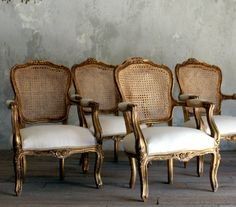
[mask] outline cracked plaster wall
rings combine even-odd
[[[143,56],[156,62],[165,64],[173,69],[175,64],[192,57],[220,66],[223,73],[222,91],[229,94],[236,91],[236,46],[236,0],[119,0],[55,0],[36,0],[24,5],[18,0],[12,0],[12,3],[0,2],[0,130],[0,148],[10,148],[10,112],[5,105],[5,100],[13,97],[9,79],[9,68],[18,63],[23,63],[30,59],[47,59],[59,64],[63,64],[69,67],[84,60],[88,57],[94,57],[112,64],[118,64],[128,57],[133,56]],[[223,114],[236,115],[236,103],[230,101],[223,104]],[[179,124],[183,120],[181,110],[176,110],[175,124]],[[223,143],[223,149],[235,149],[236,145],[229,143]],[[75,119],[74,113],[72,109],[71,121]],[[179,89],[175,88],[175,98]],[[111,148],[108,143],[105,148]]]

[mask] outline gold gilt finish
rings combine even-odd
[[[94,124],[95,132],[95,136],[97,140],[97,144],[94,146],[79,148],[52,149],[50,150],[24,150],[22,147],[22,140],[20,130],[25,127],[25,124],[47,123],[54,122],[61,122],[66,125],[69,109],[72,104],[76,104],[80,108],[86,107],[91,108],[92,113],[93,123],[97,122],[98,114],[98,104],[88,100],[84,100],[78,97],[70,98],[69,94],[69,90],[71,83],[71,77],[70,70],[63,66],[56,65],[46,61],[33,61],[25,64],[14,66],[11,70],[11,80],[15,95],[15,99],[7,102],[8,105],[12,112],[11,114],[13,135],[14,162],[15,176],[15,192],[18,197],[22,190],[22,183],[24,178],[26,167],[26,156],[53,156],[60,159],[60,178],[64,179],[64,159],[73,154],[78,153],[87,153],[91,152],[96,153],[96,159],[94,171],[94,176],[97,188],[98,187],[102,186],[101,174],[101,167],[103,160],[103,154],[100,134],[96,124]],[[50,71],[51,79],[50,83],[53,85],[47,85],[48,88],[44,88],[45,86],[38,87],[37,83],[49,84],[43,81],[43,72],[45,74]],[[54,105],[53,109],[55,113],[48,114],[43,112],[38,108],[37,101],[39,101],[51,109]],[[58,95],[50,97],[44,94],[44,89],[52,92]],[[29,86],[24,83],[31,81],[30,91],[24,90]],[[36,95],[34,100],[30,100],[29,93]],[[37,100],[38,96],[41,98],[45,96],[45,99],[41,100]],[[80,114],[80,118],[83,117],[83,112],[81,109]],[[35,73],[35,70],[44,71],[41,73]],[[32,86],[36,83],[37,87]],[[26,82],[23,78],[27,78]],[[63,104],[55,104],[58,102]],[[85,124],[81,123],[81,127]]]
[[[180,64],[177,64],[175,68],[175,72],[177,80],[180,90],[180,96],[183,94],[193,94],[201,99],[207,100],[213,102],[216,106],[214,110],[214,115],[221,115],[221,109],[222,101],[227,100],[236,100],[236,94],[228,95],[223,94],[221,91],[222,78],[222,74],[221,69],[217,66],[198,61],[197,59],[191,58]],[[183,110],[185,121],[188,121],[193,114],[191,110],[187,107],[183,107]],[[221,134],[221,139],[232,141],[236,141],[236,134],[226,135]],[[198,162],[201,162],[197,165],[202,165],[201,174],[203,173],[203,158]],[[204,123],[202,122],[203,125],[202,128],[205,129]]]
[[[214,105],[209,102],[207,102],[195,99],[189,99],[185,101],[177,101],[172,98],[173,78],[170,69],[163,65],[157,65],[150,61],[139,58],[130,58],[118,67],[115,72],[115,78],[122,98],[124,102],[119,104],[119,109],[123,112],[126,119],[129,132],[134,132],[136,140],[135,146],[136,150],[136,154],[127,153],[130,161],[131,172],[130,183],[130,187],[133,188],[135,184],[136,176],[136,160],[141,184],[141,197],[144,202],[148,197],[148,164],[154,160],[168,160],[169,172],[168,174],[169,182],[172,182],[173,176],[173,158],[182,161],[187,161],[196,156],[202,156],[206,154],[212,154],[212,160],[210,174],[210,180],[212,189],[214,192],[218,189],[217,173],[220,161],[219,146],[220,139],[219,134],[213,119],[212,120],[213,115]],[[148,155],[147,150],[147,143],[140,127],[140,123],[146,123],[150,125],[162,122],[168,122],[172,119],[173,109],[175,106],[188,107],[194,108],[194,112],[197,123],[201,124],[199,120],[200,112],[199,108],[205,108],[211,132],[211,136],[215,139],[215,146],[212,148],[199,151],[183,151],[167,154]],[[155,70],[159,75],[164,74],[165,81],[162,76],[159,79],[161,88],[154,88],[152,91],[161,92],[157,90],[163,90],[161,95],[164,100],[161,100],[156,104],[162,105],[161,101],[162,101],[169,106],[164,109],[167,111],[160,111],[159,114],[155,113],[151,114],[152,108],[157,106],[152,101],[156,99],[153,95],[152,98],[147,99],[146,103],[140,106],[139,101],[140,101],[140,97],[135,96],[135,90],[140,90],[139,88],[140,82],[135,82],[137,77],[138,71],[144,77],[145,75],[145,81],[141,86],[145,89],[146,85],[150,90],[145,92],[151,94],[152,80],[155,76],[149,75]],[[164,81],[169,84],[165,89],[161,87],[164,84],[160,81]],[[142,98],[145,99],[145,94],[141,94]],[[129,91],[131,87],[133,92]]]
[[[114,79],[114,71],[117,66],[107,64],[103,62],[98,61],[93,58],[89,58],[82,63],[73,65],[72,70],[72,75],[74,84],[76,91],[76,93],[83,97],[90,98],[98,103],[99,103],[99,114],[113,114],[118,115],[118,104],[120,100],[119,93],[118,93]],[[123,135],[110,136],[104,137],[102,134],[102,138],[105,139],[112,139],[114,142],[114,160],[118,162],[118,158],[119,144],[122,139],[123,139]],[[85,160],[83,162],[89,163],[87,162],[88,156],[84,155]],[[87,165],[85,165],[84,171],[87,171]],[[101,130],[101,135],[102,133],[102,128]]]

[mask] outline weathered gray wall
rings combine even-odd
[[[48,59],[54,62],[70,66],[81,61],[90,56],[114,64],[119,64],[126,58],[132,56],[142,56],[157,62],[166,64],[173,69],[176,63],[181,62],[191,56],[221,67],[224,76],[223,87],[223,92],[228,93],[236,92],[236,0],[109,0],[46,0],[31,2],[26,5],[17,0],[12,0],[11,3],[0,2],[0,148],[9,147],[10,125],[10,113],[5,106],[5,100],[13,97],[9,80],[9,70],[15,63],[22,63],[30,59]],[[223,108],[224,113],[236,115],[236,104],[231,101],[224,104]],[[177,111],[177,124],[182,119],[180,111]],[[175,96],[178,90],[175,89]]]

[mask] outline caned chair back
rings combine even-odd
[[[14,66],[11,70],[11,80],[13,88],[15,94],[15,98],[19,106],[19,114],[22,122],[28,123],[37,122],[63,121],[67,119],[68,115],[69,105],[69,98],[68,94],[71,83],[71,79],[70,70],[63,66],[56,65],[52,63],[45,61],[33,61],[25,64],[19,65]]]
[[[216,66],[207,64],[199,61],[195,59],[191,58],[181,64],[177,64],[175,70],[177,79],[180,89],[181,94],[188,94],[197,95],[201,99],[213,102],[215,105],[214,114],[220,114],[222,97],[221,92],[222,74],[220,68]],[[186,108],[186,113],[192,112],[190,108]]]
[[[92,58],[90,58],[85,61],[79,64],[74,65],[72,68],[72,72],[75,88],[77,93],[81,96],[85,98],[93,99],[93,101],[99,102],[99,110],[104,113],[113,113],[117,112],[117,107],[119,100],[119,95],[115,83],[114,78],[114,74],[115,66],[106,64],[102,62],[99,62]]]
[[[130,58],[128,59],[116,69],[115,76],[117,85],[121,95],[123,101],[133,103],[137,105],[137,109],[138,119],[141,123],[156,123],[169,121],[172,118],[173,102],[172,94],[173,80],[172,74],[169,68],[163,65],[154,64],[153,62],[137,57],[139,58]]]

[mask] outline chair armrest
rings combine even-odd
[[[122,112],[132,111],[132,108],[136,106],[137,105],[127,102],[122,102],[118,104],[118,109]]]
[[[231,95],[222,94],[222,100],[236,100],[236,93],[235,93]]]
[[[215,140],[217,145],[218,146],[220,142],[220,134],[213,117],[214,111],[214,107],[216,106],[212,103],[208,101],[197,99],[191,99],[186,101],[186,105],[189,107],[193,107],[195,111],[194,110],[194,114],[196,121],[199,121],[199,124],[203,122],[201,118],[201,114],[199,113],[198,113],[197,109],[202,108],[204,108],[206,111],[206,115],[208,124],[210,129],[211,135]]]
[[[186,100],[186,103],[185,101],[187,107],[200,108],[206,108],[204,109],[211,107],[211,106],[214,107],[214,104],[211,102],[199,99],[188,99],[190,100]]]
[[[189,94],[180,94],[179,97],[180,102],[181,101],[185,101],[191,99],[198,99],[199,97],[200,96]]]

